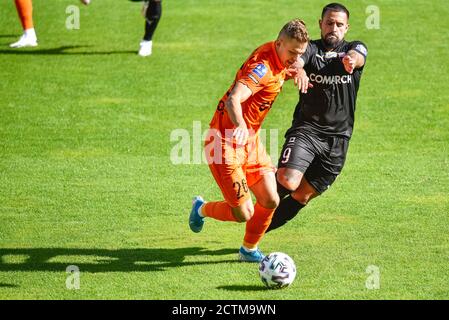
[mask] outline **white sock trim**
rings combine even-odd
[[[204,215],[202,213],[202,208],[204,207],[205,203],[205,202],[198,208],[197,212],[200,217],[204,218]]]
[[[24,30],[24,32],[25,36],[30,37],[36,38],[35,28],[34,30],[34,28],[32,28]]]
[[[252,252],[257,251],[257,247],[253,249],[247,248],[246,246],[242,245],[243,249],[248,252]]]

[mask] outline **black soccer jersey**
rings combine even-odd
[[[296,107],[292,124],[292,127],[288,130],[287,135],[298,130],[304,130],[332,136],[345,136],[350,138],[352,133],[353,127],[357,93],[363,69],[363,67],[354,70],[352,74],[347,73],[341,60],[342,56],[350,50],[354,50],[363,55],[366,61],[367,52],[367,48],[362,42],[358,41],[348,42],[344,41],[331,52],[326,53],[326,50],[321,40],[311,41],[302,57],[305,63],[304,68],[309,78],[309,82],[313,85],[313,88],[309,88],[306,94],[300,93],[300,99]]]

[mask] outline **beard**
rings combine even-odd
[[[322,35],[321,37],[324,44],[327,49],[333,49],[337,47],[342,41],[334,34],[330,33],[325,36]]]

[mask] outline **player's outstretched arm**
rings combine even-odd
[[[243,83],[237,82],[225,103],[225,107],[231,120],[235,126],[233,137],[238,145],[242,145],[246,144],[249,134],[246,123],[244,121],[241,103],[245,101],[252,95],[252,91],[245,85]]]

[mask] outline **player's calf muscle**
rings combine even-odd
[[[307,181],[303,181],[298,189],[292,193],[292,197],[298,202],[304,205],[307,205],[309,201],[319,195],[313,188],[313,187],[308,184]]]
[[[297,190],[298,191],[296,191],[292,193],[292,197],[298,202],[303,205],[307,205],[310,200],[314,198],[313,194],[308,193],[304,193]]]

